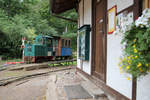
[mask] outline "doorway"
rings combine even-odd
[[[107,31],[107,19],[106,21],[107,17],[107,0],[93,0],[92,5],[92,9],[93,13],[92,20],[93,23],[92,24],[93,28],[92,29],[93,33],[92,31],[92,75],[98,78],[104,82],[106,82],[106,53]]]

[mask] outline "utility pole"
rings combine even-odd
[[[22,54],[22,58],[24,63],[24,54],[25,42],[26,38],[24,37],[22,37],[22,43],[21,48],[23,49]]]

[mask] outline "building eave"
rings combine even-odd
[[[76,8],[76,6],[78,2],[78,0],[50,0],[51,12],[55,14],[59,14],[68,10],[70,10]]]

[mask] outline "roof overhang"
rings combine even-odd
[[[76,8],[77,3],[78,5],[78,0],[50,0],[51,8],[52,13],[58,14],[66,11],[71,9]]]

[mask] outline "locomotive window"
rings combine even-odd
[[[51,39],[47,39],[47,45],[51,47],[52,47],[52,40]]]
[[[68,48],[69,47],[71,47],[71,41],[69,40]]]
[[[55,45],[57,48],[58,44],[58,40],[55,41]]]
[[[66,39],[65,43],[65,47],[67,47],[67,43],[68,44]]]
[[[43,39],[41,38],[39,38],[38,41],[39,44],[43,44]]]
[[[28,46],[27,49],[28,52],[32,52],[32,47],[30,46]]]
[[[64,47],[64,39],[62,39],[62,47]]]

